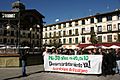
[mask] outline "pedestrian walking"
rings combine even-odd
[[[23,49],[20,56],[21,56],[22,68],[22,75],[23,77],[28,75],[26,73],[26,68],[27,58],[28,50],[27,49]]]

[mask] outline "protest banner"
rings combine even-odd
[[[88,74],[101,74],[102,59],[102,55],[47,55],[45,56],[44,57],[44,67],[45,71],[50,71],[65,72],[73,73]]]

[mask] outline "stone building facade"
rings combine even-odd
[[[113,43],[120,42],[120,35],[119,37],[120,31],[119,33],[120,29],[120,11],[119,9],[115,9],[117,10],[105,13],[97,13],[96,15],[90,16],[85,17],[76,19],[75,20],[71,20],[62,22],[58,22],[54,24],[46,25],[43,29],[43,44],[49,44],[49,43],[58,41],[60,44],[60,42],[62,43],[62,47],[65,48],[72,49],[70,48],[74,49],[76,46],[83,47],[88,44],[92,44],[91,39],[91,35],[93,32],[96,38],[97,44],[102,44],[102,43],[106,44],[111,43],[109,44]],[[79,44],[81,45],[78,45]]]

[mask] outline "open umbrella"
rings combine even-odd
[[[86,49],[88,49],[97,48],[95,46],[87,46]]]
[[[120,48],[119,46],[113,45],[108,48],[115,48],[113,49],[117,48]]]
[[[106,49],[110,47],[102,46],[98,46],[101,48]]]

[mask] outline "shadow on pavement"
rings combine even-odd
[[[41,73],[45,71],[38,71],[36,72],[29,73],[25,76],[20,75],[18,76],[12,77],[4,79],[2,80],[8,80],[20,78],[29,76],[33,74]]]

